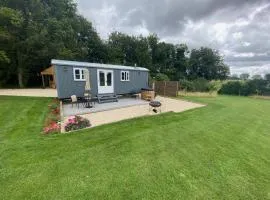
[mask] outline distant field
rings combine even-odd
[[[45,136],[41,135],[42,126],[47,112],[49,98],[7,97],[0,97],[0,199],[45,199],[166,199],[270,199],[270,101],[250,98],[224,96],[199,98],[195,97],[186,97],[186,99],[209,104],[205,107],[181,113],[168,113],[160,115],[129,120],[118,123],[106,125],[69,134]]]

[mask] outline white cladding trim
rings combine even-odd
[[[66,66],[83,67],[89,67],[98,68],[115,69],[127,70],[144,71],[150,71],[147,68],[139,67],[126,66],[118,65],[106,64],[94,63],[82,62],[72,61],[60,60],[52,59],[51,62],[52,65],[61,65]]]

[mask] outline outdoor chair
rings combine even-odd
[[[72,95],[71,98],[71,100],[72,108],[75,103],[78,107],[79,105],[78,104],[78,100],[76,95]]]

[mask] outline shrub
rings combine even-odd
[[[160,81],[169,81],[170,80],[168,76],[167,75],[162,73],[157,73],[159,74],[156,74],[155,80]]]
[[[229,81],[225,83],[224,83],[221,88],[218,92],[220,94],[235,95],[239,95],[246,96],[252,94],[251,88],[249,86],[247,81]]]
[[[250,93],[253,94],[260,95],[266,92],[267,90],[267,85],[268,85],[266,80],[258,79],[252,79],[254,80],[249,80],[247,83],[250,90]]]
[[[88,127],[92,126],[91,125],[89,120],[79,116],[71,116],[70,118],[69,116],[67,123],[65,125],[65,131],[67,132],[80,129]]]
[[[57,122],[53,122],[51,123],[43,129],[43,132],[46,134],[59,133],[60,131],[60,124],[56,123]]]
[[[223,84],[221,88],[218,93],[220,94],[239,95],[247,96],[248,95],[269,95],[270,93],[270,89],[268,81],[260,79],[253,79],[255,80],[239,81],[228,81],[227,83]]]
[[[192,81],[185,80],[181,80],[179,81],[180,85],[180,87],[183,91],[184,90],[192,92],[208,92],[210,89],[210,85],[208,81],[206,79],[202,78],[197,78],[199,79],[196,79]]]
[[[193,85],[195,89],[195,91],[200,92],[208,92],[210,87],[209,88],[209,83],[206,79],[202,78],[197,78],[199,79],[195,79],[193,82]]]
[[[223,82],[224,81],[217,80],[213,80],[209,82],[209,91],[214,92],[215,91],[219,91],[221,89]]]
[[[223,84],[221,88],[218,92],[220,94],[236,95],[240,95],[241,87],[241,82],[239,81],[228,81],[227,83]]]
[[[60,115],[59,102],[56,98],[52,100],[51,104],[48,105],[49,111],[46,117],[45,124],[44,123],[43,133],[46,134],[56,133],[60,133],[61,126],[60,125]]]
[[[179,81],[180,88],[181,90],[190,91],[194,91],[194,87],[192,82],[184,79]]]

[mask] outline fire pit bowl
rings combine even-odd
[[[151,108],[152,107],[154,112],[157,113],[157,109],[155,108],[160,108],[159,111],[161,112],[161,104],[162,106],[161,102],[157,101],[151,101],[149,104],[149,108]]]

